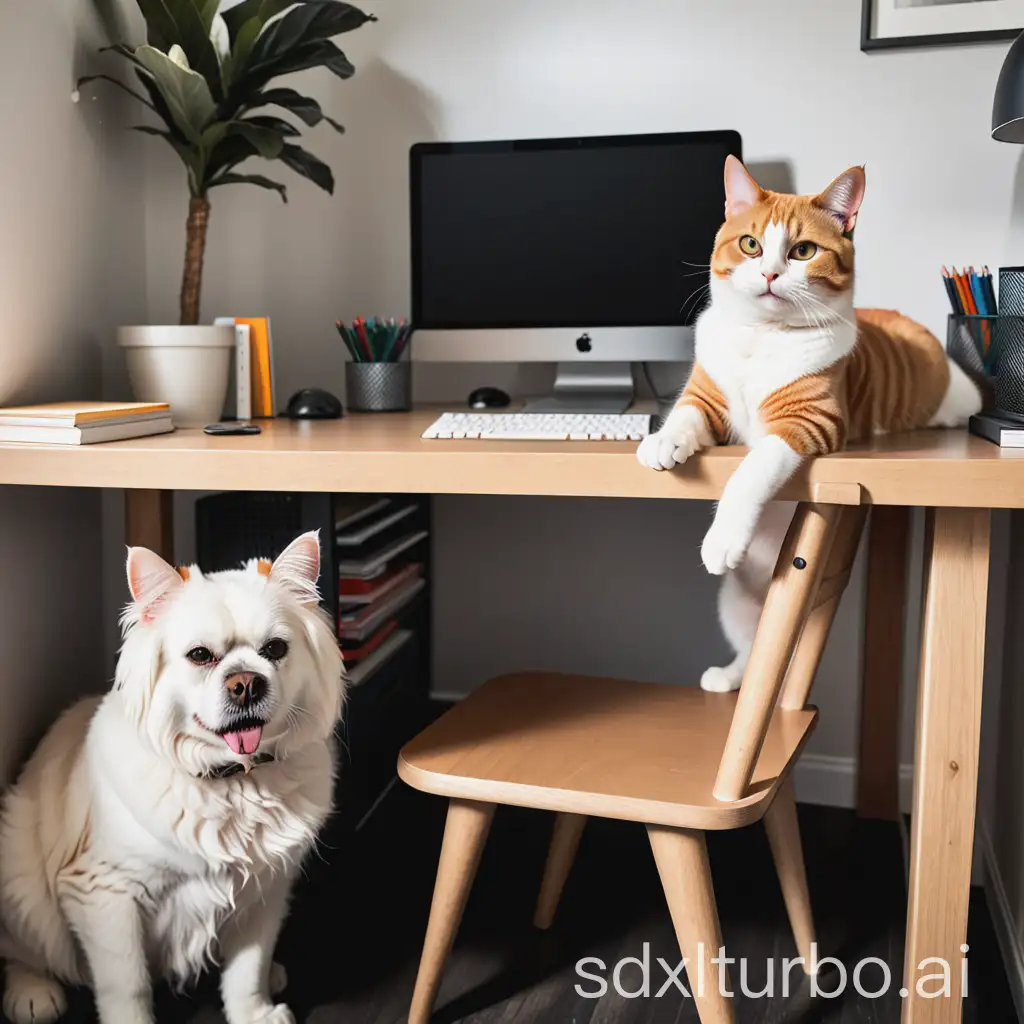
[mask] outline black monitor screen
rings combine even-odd
[[[413,318],[418,326],[447,328],[653,326],[690,323],[702,304],[694,293],[704,285],[715,234],[723,219],[723,166],[727,153],[740,154],[740,138],[734,131],[647,136],[507,143],[421,144],[412,149]]]

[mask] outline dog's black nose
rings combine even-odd
[[[240,707],[244,708],[261,700],[266,693],[268,685],[265,678],[257,674],[249,672],[240,672],[228,677],[225,682],[226,691],[230,701]]]

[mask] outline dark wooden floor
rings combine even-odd
[[[665,980],[656,958],[676,965],[679,956],[643,828],[630,824],[596,821],[589,825],[553,931],[542,935],[529,926],[551,819],[541,813],[502,808],[498,815],[434,1018],[437,1024],[697,1024],[694,1006],[677,991],[656,1000],[653,995]],[[425,924],[443,825],[444,802],[397,786],[363,831],[310,866],[278,950],[291,978],[286,997],[299,1020],[315,1024],[395,1024],[404,1021]],[[737,999],[738,1024],[894,1024],[899,1020],[905,895],[901,842],[896,825],[858,823],[848,811],[801,806],[800,815],[822,955],[834,955],[850,966],[869,955],[884,960],[893,972],[892,992],[872,1001],[851,990],[838,999],[811,998],[808,982],[795,971],[790,998]],[[768,960],[796,956],[762,828],[758,825],[738,832],[712,835],[708,841],[728,952],[749,958],[748,989],[764,988]],[[971,901],[970,996],[964,1011],[965,1024],[1007,1024],[1017,1021],[982,892]],[[624,956],[641,956],[644,942],[651,943],[652,997],[627,999],[613,991],[598,1001],[576,995],[576,964],[582,957],[600,957],[610,967]],[[215,982],[211,977],[192,999],[176,999],[162,991],[158,1000],[158,1021],[218,1023]],[[634,966],[622,972],[622,986],[629,991],[639,985],[640,970]],[[866,970],[863,985],[874,989],[882,975],[879,968]],[[79,1022],[91,1019],[82,1004],[71,1017]],[[832,988],[835,973],[822,980],[822,988]]]

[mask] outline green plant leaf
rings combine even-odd
[[[228,104],[243,105],[274,77],[317,67],[324,67],[342,79],[348,79],[355,73],[355,69],[341,50],[329,40],[319,40],[297,46],[278,57],[257,63],[255,55],[244,75],[236,79],[228,99]]]
[[[247,105],[250,110],[266,105],[277,105],[293,113],[308,126],[313,127],[325,120],[340,133],[344,133],[344,126],[323,113],[319,103],[313,98],[304,96],[293,89],[283,87],[261,91]]]
[[[250,183],[266,189],[273,189],[279,193],[283,202],[288,203],[286,186],[261,175],[251,174],[243,174],[228,172],[219,176],[208,184],[208,189],[220,185]]]
[[[155,81],[152,75],[141,67],[135,67],[135,75],[149,96],[154,110],[164,123],[173,136],[181,143],[186,145],[190,144],[188,138],[177,125],[172,112]]]
[[[206,181],[210,182],[222,172],[230,169],[250,158],[259,154],[254,145],[247,139],[239,135],[226,135],[208,154],[205,171]]]
[[[116,79],[105,74],[97,74],[95,75],[85,76],[79,79],[76,84],[76,88],[80,89],[85,85],[95,81],[102,80],[107,82],[115,86],[156,112],[156,108],[152,102],[123,83]]]
[[[286,54],[298,46],[320,40],[329,39],[336,35],[357,29],[367,22],[376,18],[341,0],[328,0],[328,2],[308,2],[294,7],[265,31],[258,41],[253,59],[257,63]]]
[[[214,19],[219,9],[220,0],[196,0],[201,19],[208,36],[211,31]]]
[[[282,152],[284,143],[282,134],[278,131],[243,120],[237,120],[227,123],[227,135],[239,135],[251,143],[258,155],[267,159],[277,159]]]
[[[165,52],[169,49],[172,44],[180,41],[177,37],[177,27],[171,14],[163,0],[137,0],[139,8],[146,22],[147,28],[147,39],[150,44]]]
[[[299,130],[289,122],[279,117],[272,115],[259,115],[245,118],[242,123],[254,125],[277,132],[283,138],[296,137],[300,136]]]
[[[243,24],[234,40],[229,58],[225,63],[223,70],[226,90],[230,90],[233,83],[244,73],[254,46],[264,23],[257,17],[253,17]]]
[[[161,51],[168,50],[172,44],[180,45],[187,57],[191,68],[205,78],[212,94],[220,98],[223,94],[220,72],[220,62],[210,37],[210,27],[206,24],[200,11],[191,0],[137,0],[148,25],[155,26],[168,45],[159,47]]]
[[[333,174],[328,166],[312,154],[298,146],[285,143],[278,158],[293,170],[312,181],[329,194],[333,194],[334,186]]]
[[[233,41],[243,25],[250,19],[257,18],[261,28],[265,23],[297,2],[303,2],[303,0],[242,0],[244,1],[224,11],[223,15]]]
[[[107,52],[111,52],[115,53],[141,68],[146,67],[136,55],[136,51],[121,42],[100,48],[98,52],[102,53]]]
[[[201,137],[201,146],[204,151],[209,152],[226,136],[228,129],[228,122],[215,121],[204,130]]]
[[[160,51],[152,47],[144,46],[138,48],[135,55],[143,66],[152,76],[166,102],[175,123],[189,140],[198,143],[201,133],[215,114],[216,107],[206,80],[202,75],[195,71],[181,68]]]

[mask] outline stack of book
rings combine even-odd
[[[31,406],[0,408],[0,443],[21,442],[57,445],[79,445],[128,439],[173,431],[169,404],[164,403],[62,402]]]
[[[338,634],[348,670],[348,680],[351,687],[362,684],[412,639],[413,631],[406,626],[409,612],[425,585],[423,560],[418,555],[429,533],[419,525],[418,506],[415,502],[367,496],[338,501],[336,509],[335,538],[338,554],[339,596]]]

